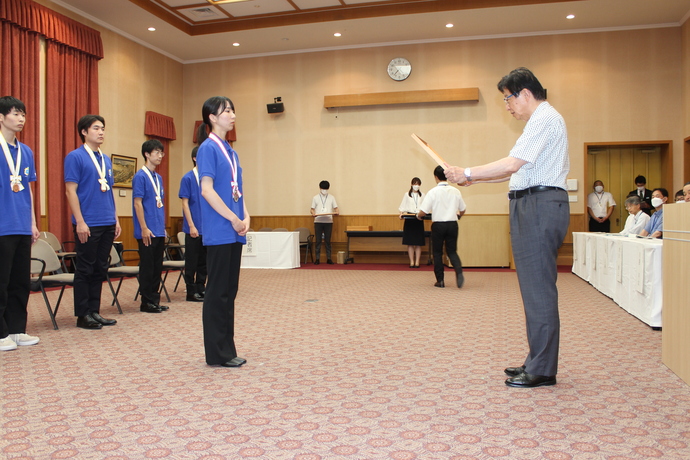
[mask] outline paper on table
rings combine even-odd
[[[445,168],[446,168],[446,164],[444,160],[422,139],[414,133],[411,136],[426,152],[437,164]]]

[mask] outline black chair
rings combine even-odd
[[[313,236],[308,228],[304,227],[300,227],[294,230],[299,232],[299,245],[300,249],[305,247],[305,255],[304,262],[306,265],[308,256],[312,256],[311,257],[312,264],[314,261],[314,256],[312,246],[314,236]]]

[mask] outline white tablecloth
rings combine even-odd
[[[243,248],[241,268],[300,268],[299,232],[247,232],[247,244]]]
[[[658,239],[647,239],[633,238],[597,233],[573,232],[573,265],[572,272],[588,282],[628,312],[652,327],[662,327],[662,249],[663,241]]]

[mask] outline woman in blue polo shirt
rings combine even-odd
[[[198,136],[199,148],[197,154],[197,164],[202,194],[201,207],[203,227],[202,233],[203,243],[207,248],[207,266],[208,276],[202,312],[206,364],[228,367],[239,367],[247,361],[237,356],[234,340],[234,301],[237,294],[242,250],[250,224],[250,218],[247,211],[243,194],[242,171],[237,154],[225,139],[227,132],[233,128],[235,121],[234,105],[230,99],[218,96],[208,99],[204,104],[202,110],[203,123],[199,127]]]

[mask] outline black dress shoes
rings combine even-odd
[[[517,376],[521,374],[525,371],[525,365],[523,365],[519,367],[509,367],[504,370],[505,374],[509,376],[513,377]]]
[[[434,284],[435,287],[444,288],[445,286],[444,281],[439,281]]]
[[[186,301],[193,302],[203,302],[204,300],[204,296],[198,293],[194,293],[192,294],[187,294],[186,297]]]
[[[161,313],[162,309],[158,306],[154,304],[148,303],[142,303],[140,307],[140,311],[142,312],[151,313]]]
[[[330,259],[327,259],[327,264],[331,264],[331,265],[335,263]]]
[[[239,367],[246,363],[246,359],[240,358],[241,357],[236,357],[231,360],[221,364],[221,366],[226,367]]]
[[[456,274],[457,287],[461,289],[464,283],[464,276],[462,271],[461,271]]]
[[[168,311],[170,307],[162,305],[158,304],[159,305],[155,305],[162,311]]]
[[[524,372],[517,376],[509,378],[505,381],[505,384],[512,387],[531,388],[536,387],[554,385],[557,383],[556,376],[544,376],[534,375]]]
[[[91,315],[92,318],[103,326],[109,326],[114,325],[118,322],[117,321],[113,319],[109,319],[103,318],[100,314],[96,312],[92,312]]]
[[[320,263],[320,261],[319,260],[315,260],[314,263],[314,265],[319,265]]]
[[[76,325],[77,327],[87,329],[102,329],[102,324],[94,319],[90,314],[86,314],[88,315],[78,317]]]

